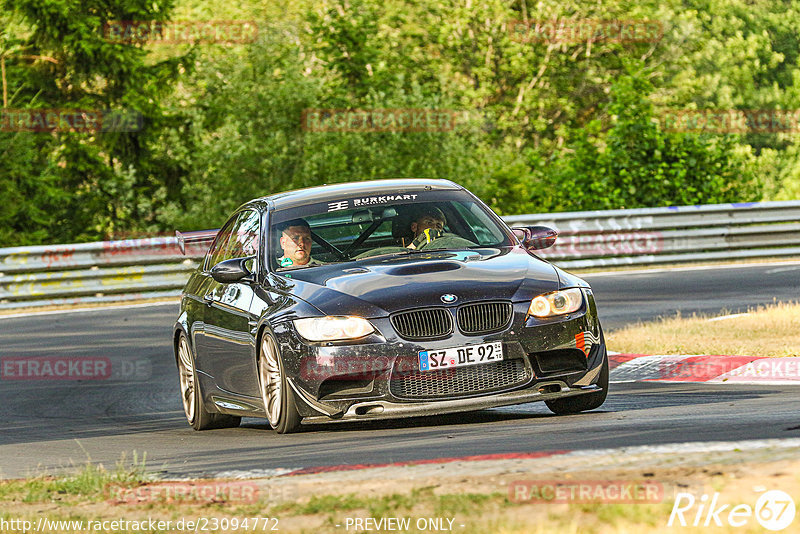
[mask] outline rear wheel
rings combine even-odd
[[[297,410],[294,394],[287,380],[277,343],[271,334],[265,333],[261,341],[259,359],[259,374],[262,397],[268,422],[280,434],[295,432],[299,427],[301,418]]]
[[[181,332],[178,344],[178,363],[181,397],[185,415],[189,424],[196,430],[202,430],[214,428],[235,427],[239,426],[242,417],[231,416],[207,411],[202,401],[202,395],[194,363],[193,355],[185,335]]]
[[[604,348],[604,357],[600,373],[596,384],[603,390],[599,391],[545,402],[548,408],[554,413],[558,415],[572,414],[594,409],[600,407],[604,402],[607,396],[609,379],[609,365],[607,353]]]

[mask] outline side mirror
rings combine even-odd
[[[559,233],[551,228],[543,226],[528,226],[524,227],[516,227],[511,229],[521,242],[524,248],[528,250],[539,250],[551,247],[555,242]]]
[[[243,281],[247,279],[252,281],[252,274],[247,268],[245,263],[254,257],[246,257],[244,258],[236,258],[222,261],[215,265],[211,270],[211,275],[214,280],[220,283],[233,283]]]

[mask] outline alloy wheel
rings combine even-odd
[[[265,335],[262,341],[261,348],[261,356],[259,360],[259,366],[260,380],[262,391],[262,396],[268,421],[274,429],[278,424],[282,408],[282,378],[277,347],[273,338],[269,335]]]
[[[195,414],[195,384],[193,362],[189,347],[185,337],[181,336],[178,349],[179,361],[179,376],[182,401],[186,417],[190,424],[194,422]]]

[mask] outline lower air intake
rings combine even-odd
[[[390,391],[396,398],[414,398],[460,396],[506,389],[527,383],[532,376],[523,359],[510,359],[486,364],[429,371],[402,371],[394,370],[390,383]]]

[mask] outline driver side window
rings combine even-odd
[[[223,255],[231,234],[231,229],[235,221],[235,218],[229,220],[217,234],[207,254],[204,269],[208,271],[219,262],[222,255]]]
[[[232,229],[231,233],[223,260],[257,255],[259,244],[259,240],[260,218],[257,211],[251,210],[242,211],[237,219],[236,223]]]
[[[205,267],[208,271],[219,262],[234,258],[257,255],[259,244],[260,217],[256,210],[244,210],[229,220],[219,232],[208,254]]]

